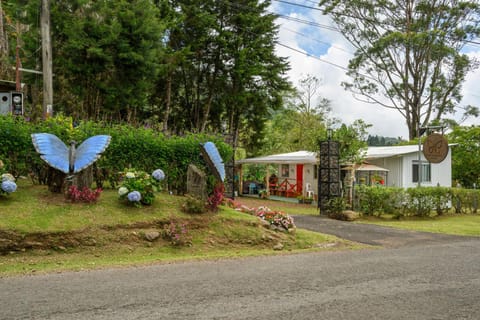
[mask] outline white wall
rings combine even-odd
[[[387,178],[387,186],[392,186],[408,188],[418,186],[418,182],[413,182],[412,171],[412,165],[413,161],[418,161],[418,152],[415,152],[401,156],[379,159],[368,160],[368,162],[379,166],[389,170]],[[421,182],[421,186],[436,186],[438,185],[447,187],[451,187],[452,174],[451,169],[451,148],[445,159],[440,163],[437,164],[431,163],[431,182]],[[426,160],[422,152],[421,155],[421,160],[426,162]]]

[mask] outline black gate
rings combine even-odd
[[[340,196],[340,184],[339,145],[339,141],[334,141],[330,140],[320,142],[320,161],[318,171],[318,190],[319,194],[318,199],[318,206],[321,214],[326,213],[327,204],[330,199]]]

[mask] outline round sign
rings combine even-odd
[[[439,163],[443,161],[446,157],[448,153],[449,149],[447,140],[442,134],[434,133],[429,135],[423,144],[423,152],[426,159],[432,163]]]

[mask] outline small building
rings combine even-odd
[[[452,174],[451,169],[451,147],[444,161],[437,163],[429,163],[421,151],[419,160],[419,145],[407,145],[405,146],[369,147],[366,152],[365,163],[360,166],[355,167],[356,184],[364,183],[369,185],[377,182],[382,185],[406,188],[418,186],[418,177],[421,173],[421,186],[440,186],[451,187]],[[277,166],[278,182],[274,184],[265,182],[264,188],[272,194],[289,197],[301,195],[305,196],[312,193],[316,196],[318,192],[318,159],[316,153],[307,151],[294,152],[239,160],[235,163],[240,166],[240,190],[249,190],[242,187],[241,165],[268,164]],[[341,171],[349,171],[351,167],[346,166]],[[269,181],[270,174],[268,171],[265,181]]]
[[[22,115],[23,113],[23,93],[15,91],[16,89],[16,83],[11,81],[0,80],[0,115],[5,115],[9,114]]]

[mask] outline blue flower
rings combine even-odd
[[[140,192],[136,191],[131,191],[133,192],[128,193],[127,197],[129,201],[134,202],[139,202],[141,200],[141,196]]]
[[[157,169],[153,171],[152,176],[155,180],[160,181],[164,180],[165,176],[164,171],[160,169]]]
[[[1,183],[1,188],[4,192],[9,193],[15,192],[17,188],[17,186],[15,182],[8,180],[6,180]]]

